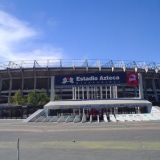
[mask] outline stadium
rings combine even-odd
[[[2,103],[10,103],[10,99],[18,89],[25,95],[32,91],[40,92],[45,90],[50,97],[50,102],[44,106],[44,109],[39,110],[29,117],[28,117],[27,121],[74,122],[98,121],[96,122],[105,121],[122,121],[127,119],[138,120],[138,116],[141,119],[156,120],[160,120],[159,107],[153,107],[152,104],[157,105],[160,103],[160,64],[154,62],[150,63],[138,61],[124,61],[102,60],[57,60],[52,60],[17,61],[13,61],[2,63],[1,61],[0,72],[0,94],[1,92],[0,101]],[[153,110],[157,114],[153,115]]]

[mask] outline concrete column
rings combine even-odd
[[[80,99],[80,88],[78,86],[77,88],[78,100]]]
[[[92,115],[90,115],[90,124],[92,121]]]
[[[78,88],[74,87],[75,91],[74,90],[75,95],[74,97],[76,101],[77,99],[77,89]]]
[[[92,85],[91,88],[91,99],[94,99],[94,89]]]
[[[82,120],[81,122],[83,123],[86,122],[86,117],[85,112],[83,107],[83,111]]]
[[[110,86],[110,100],[112,97],[112,86]]]
[[[84,107],[83,109],[83,116],[85,114]]]
[[[105,86],[106,96],[106,100],[107,98],[107,86]]]
[[[74,94],[74,87],[72,87],[72,100],[74,100],[75,99]]]
[[[99,117],[99,115],[97,115],[97,122],[99,123],[100,122]]]
[[[117,98],[117,86],[113,86],[113,98]]]
[[[96,86],[96,99],[98,99],[98,86]]]
[[[140,99],[144,99],[143,88],[142,78],[142,74],[140,73],[138,73],[139,83],[139,97]]]
[[[53,75],[51,78],[51,89],[50,100],[53,101],[55,100],[55,77]]]
[[[112,94],[113,97],[111,98],[115,98],[115,86],[112,86],[112,90],[113,96]]]

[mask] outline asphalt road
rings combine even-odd
[[[150,160],[159,160],[160,154],[160,122],[149,122],[141,123],[143,122],[125,123],[86,123],[84,124],[80,123],[76,124],[68,123],[30,123],[26,124],[19,120],[0,120],[0,160],[17,160],[17,139],[19,136],[20,142],[20,160],[84,160]]]

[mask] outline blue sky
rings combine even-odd
[[[102,59],[125,60],[140,60],[160,62],[160,0],[0,0],[0,55],[1,61],[4,60],[49,59],[87,59]]]

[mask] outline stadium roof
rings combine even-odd
[[[127,69],[134,69],[136,72],[138,69],[142,69],[148,72],[148,70],[154,70],[157,74],[159,70],[160,72],[160,63],[151,62],[137,61],[132,61],[114,60],[106,60],[88,59],[82,60],[76,59],[72,60],[58,59],[50,59],[46,60],[33,60],[17,61],[1,62],[0,65],[0,70],[12,69],[29,68],[87,68],[85,69],[92,68],[97,68],[100,70],[104,68],[111,68],[112,71],[117,68],[119,69],[119,68],[123,70],[124,71]]]
[[[122,107],[126,106],[124,107],[135,106],[147,106],[151,107],[152,105],[149,101],[140,99],[111,99],[107,100],[81,100],[71,101],[73,100],[69,101],[51,101],[44,106],[44,108],[51,109],[56,109],[73,108],[82,108],[80,107],[84,108],[87,107],[85,108],[92,107]]]

